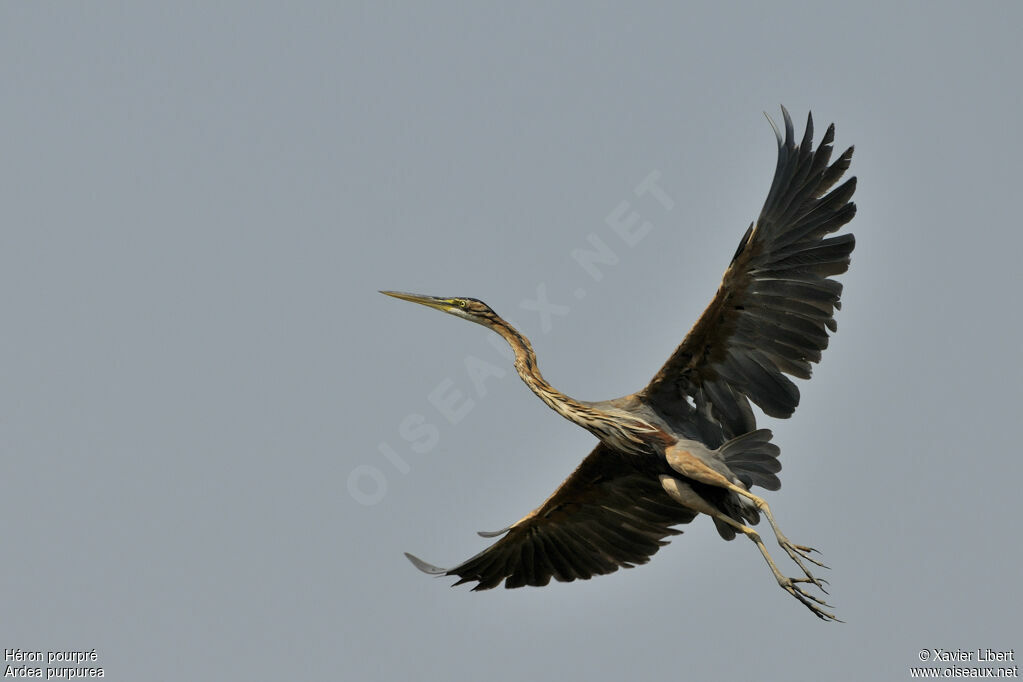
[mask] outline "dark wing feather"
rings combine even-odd
[[[451,569],[437,568],[411,555],[406,555],[418,569],[431,574],[457,576],[456,585],[475,580],[474,590],[491,589],[504,581],[507,588],[529,585],[541,586],[549,583],[552,577],[564,583],[645,563],[665,543],[665,537],[682,533],[671,526],[690,522],[697,514],[677,504],[664,491],[655,475],[641,469],[637,458],[619,454],[600,443],[580,465],[542,505],[509,528],[503,538],[479,554]]]
[[[769,416],[788,418],[799,403],[799,389],[785,374],[807,380],[828,344],[828,331],[835,332],[834,311],[840,307],[841,284],[829,277],[846,272],[854,245],[852,233],[828,237],[852,219],[857,207],[850,201],[856,186],[856,177],[831,190],[851,163],[852,146],[829,166],[835,127],[830,125],[816,150],[812,149],[813,123],[810,115],[802,141],[796,144],[791,118],[783,106],[785,138],[778,133],[778,159],[774,178],[759,219],[748,229],[726,271],[717,294],[685,339],[643,392],[650,402],[663,405],[670,414],[682,408],[696,413],[705,435],[709,429],[714,441],[711,446],[756,428],[749,401],[758,405]]]

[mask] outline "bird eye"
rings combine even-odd
[[[464,308],[468,307],[467,306],[467,302],[465,300],[460,299],[458,302],[459,307]]]

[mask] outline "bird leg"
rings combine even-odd
[[[829,604],[804,590],[799,583],[811,583],[820,587],[819,581],[804,570],[808,575],[802,578],[790,578],[782,575],[769,554],[759,534],[753,529],[738,522],[719,512],[715,512],[714,517],[728,524],[751,539],[757,546],[771,569],[779,585],[787,592],[798,600],[819,618],[826,621],[843,622],[823,607],[832,608]]]
[[[747,536],[754,542],[767,562],[779,585],[821,619],[839,621],[833,614],[825,610],[824,607],[831,608],[826,602],[805,591],[799,584],[804,583],[811,583],[819,587],[819,581],[813,577],[790,578],[783,575],[773,560],[757,531],[723,514],[712,506],[684,482],[672,476],[662,475],[659,479],[664,489],[673,500],[686,507],[720,520]]]
[[[677,445],[666,449],[665,456],[670,466],[681,474],[700,482],[724,488],[751,500],[755,505],[767,518],[781,547],[799,567],[809,581],[826,593],[825,585],[826,581],[816,578],[803,561],[803,559],[823,568],[828,568],[824,564],[809,555],[817,550],[811,547],[794,544],[781,532],[766,501],[750,492],[745,488],[732,482],[721,473],[711,468],[702,460],[684,448]],[[701,509],[705,513],[710,513]]]
[[[758,510],[764,513],[776,536],[777,541],[782,548],[800,568],[808,579],[823,591],[827,592],[823,585],[826,581],[816,578],[803,562],[803,559],[823,568],[828,568],[825,564],[812,557],[810,553],[819,551],[811,547],[792,543],[781,531],[775,520],[767,502],[762,498],[735,484],[729,483],[727,487],[734,492],[752,501],[756,506]]]

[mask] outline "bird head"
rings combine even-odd
[[[499,319],[497,315],[486,303],[474,298],[448,298],[406,293],[393,291],[381,291],[380,293],[400,299],[424,305],[491,328],[494,321]]]

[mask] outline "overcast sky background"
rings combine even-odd
[[[777,2],[762,7],[662,4],[297,3],[6,3],[0,5],[1,165],[0,332],[0,648],[96,650],[109,680],[442,679],[903,679],[924,647],[1021,649],[1019,507],[1020,301],[1021,20],[1019,3],[900,3],[878,7]],[[824,624],[779,589],[751,542],[722,542],[707,519],[697,520],[644,566],[583,582],[478,594],[416,572],[401,552],[450,566],[487,546],[474,532],[502,528],[540,503],[592,447],[592,436],[558,417],[528,392],[484,329],[375,293],[386,289],[481,297],[531,336],[547,379],[573,397],[601,400],[637,390],[653,375],[708,302],[740,237],[761,207],[775,165],[775,142],[762,110],[776,116],[781,102],[801,125],[812,108],[820,133],[834,120],[839,149],[856,144],[856,245],[835,336],[791,421],[765,420],[783,449],[783,489],[767,496],[788,536],[822,550],[839,624]],[[616,255],[597,280],[572,257],[596,237]],[[631,246],[609,228],[608,217],[635,213],[651,227]],[[541,292],[564,309],[546,325],[530,305]],[[653,172],[670,203],[634,191]],[[438,394],[461,410],[455,424],[436,407]],[[466,365],[505,372],[474,384]]]

